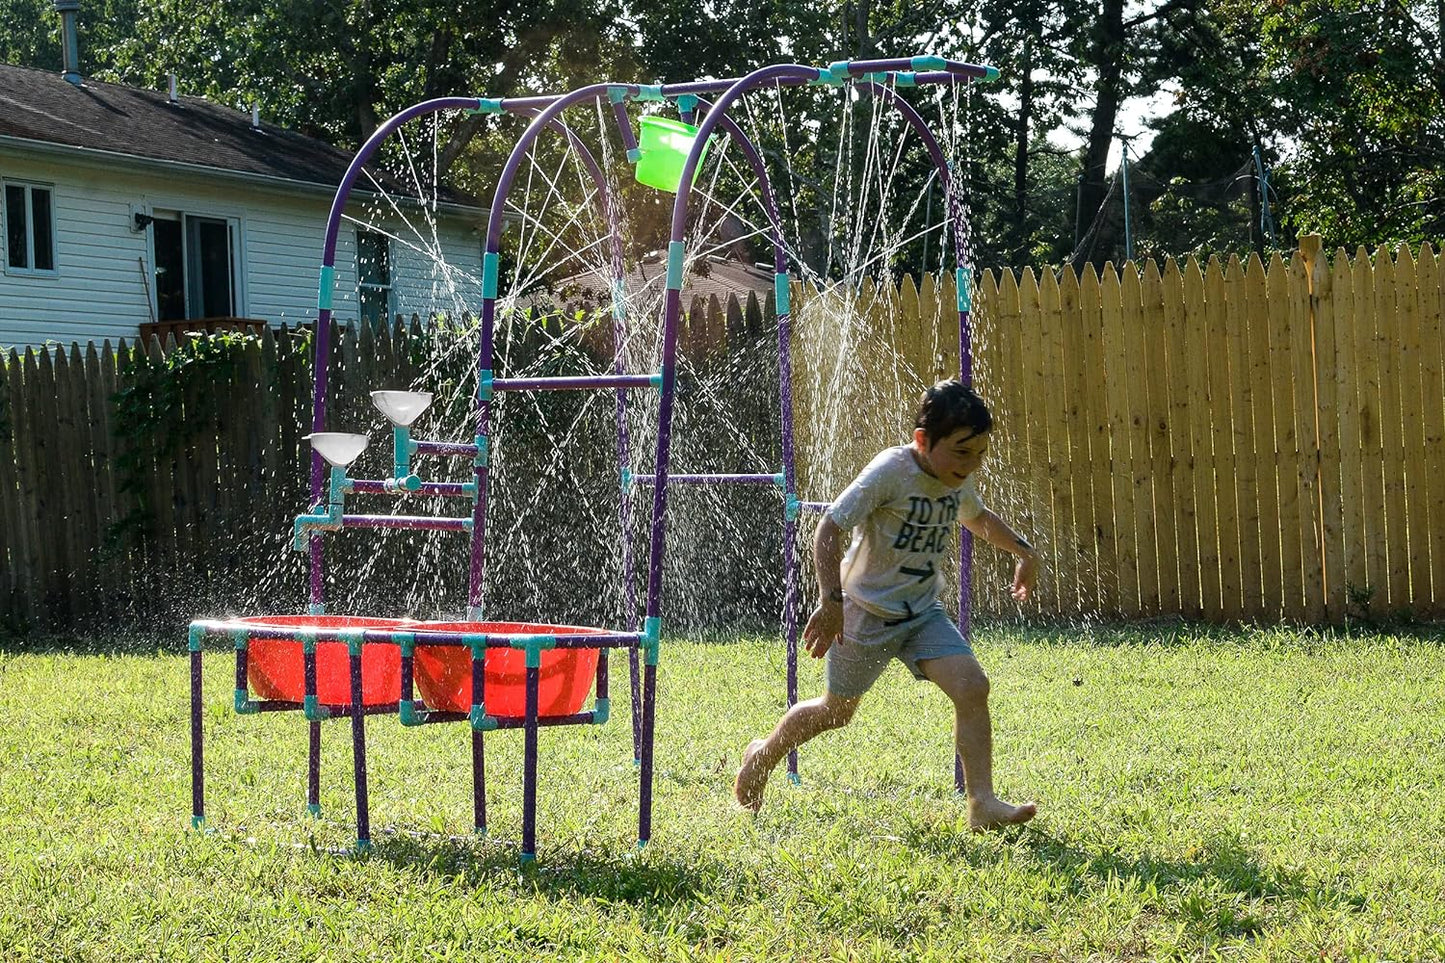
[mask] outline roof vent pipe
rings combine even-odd
[[[251,109],[251,125],[252,129],[259,130],[261,126],[259,108],[259,103],[253,103]]]
[[[170,103],[174,104],[178,102],[177,81],[177,75],[171,72],[168,76],[168,99]]]
[[[76,20],[80,5],[79,0],[54,0],[54,9],[61,15],[62,25],[63,79],[79,87],[83,82],[83,78],[79,71],[78,42]]]

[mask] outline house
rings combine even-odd
[[[83,79],[76,68],[72,10],[61,0],[67,31],[65,72],[60,73],[0,64],[0,264],[0,347],[132,339],[161,322],[208,319],[255,319],[275,326],[314,320],[326,214],[352,155],[317,140],[261,122],[254,109],[250,115],[194,97],[152,91]],[[398,203],[376,203],[379,193],[353,195],[339,236],[333,309],[338,321],[466,308],[479,301],[482,245],[477,226],[486,213],[453,193],[428,220],[425,244],[409,241],[417,214],[407,217],[404,190]],[[421,252],[428,248],[442,252],[439,260]]]

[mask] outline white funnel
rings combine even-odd
[[[429,392],[390,390],[371,391],[371,397],[376,407],[395,425],[401,427],[409,426],[413,422],[428,408],[434,396]]]
[[[332,432],[319,432],[304,436],[321,456],[333,466],[344,469],[362,453],[368,443],[368,436],[363,434]]]

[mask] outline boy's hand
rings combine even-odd
[[[1036,554],[1032,553],[1019,557],[1016,565],[1014,579],[1010,594],[1016,600],[1021,602],[1028,601],[1038,574],[1039,560]]]
[[[818,605],[809,618],[803,632],[803,636],[806,650],[815,658],[822,658],[840,636],[843,628],[843,604],[825,598]]]

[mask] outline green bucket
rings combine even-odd
[[[658,116],[642,116],[640,120],[639,145],[639,157],[634,175],[639,183],[664,191],[676,193],[680,184],[687,157],[693,146],[699,128],[680,121]],[[705,146],[694,174],[694,183],[709,149]]]

